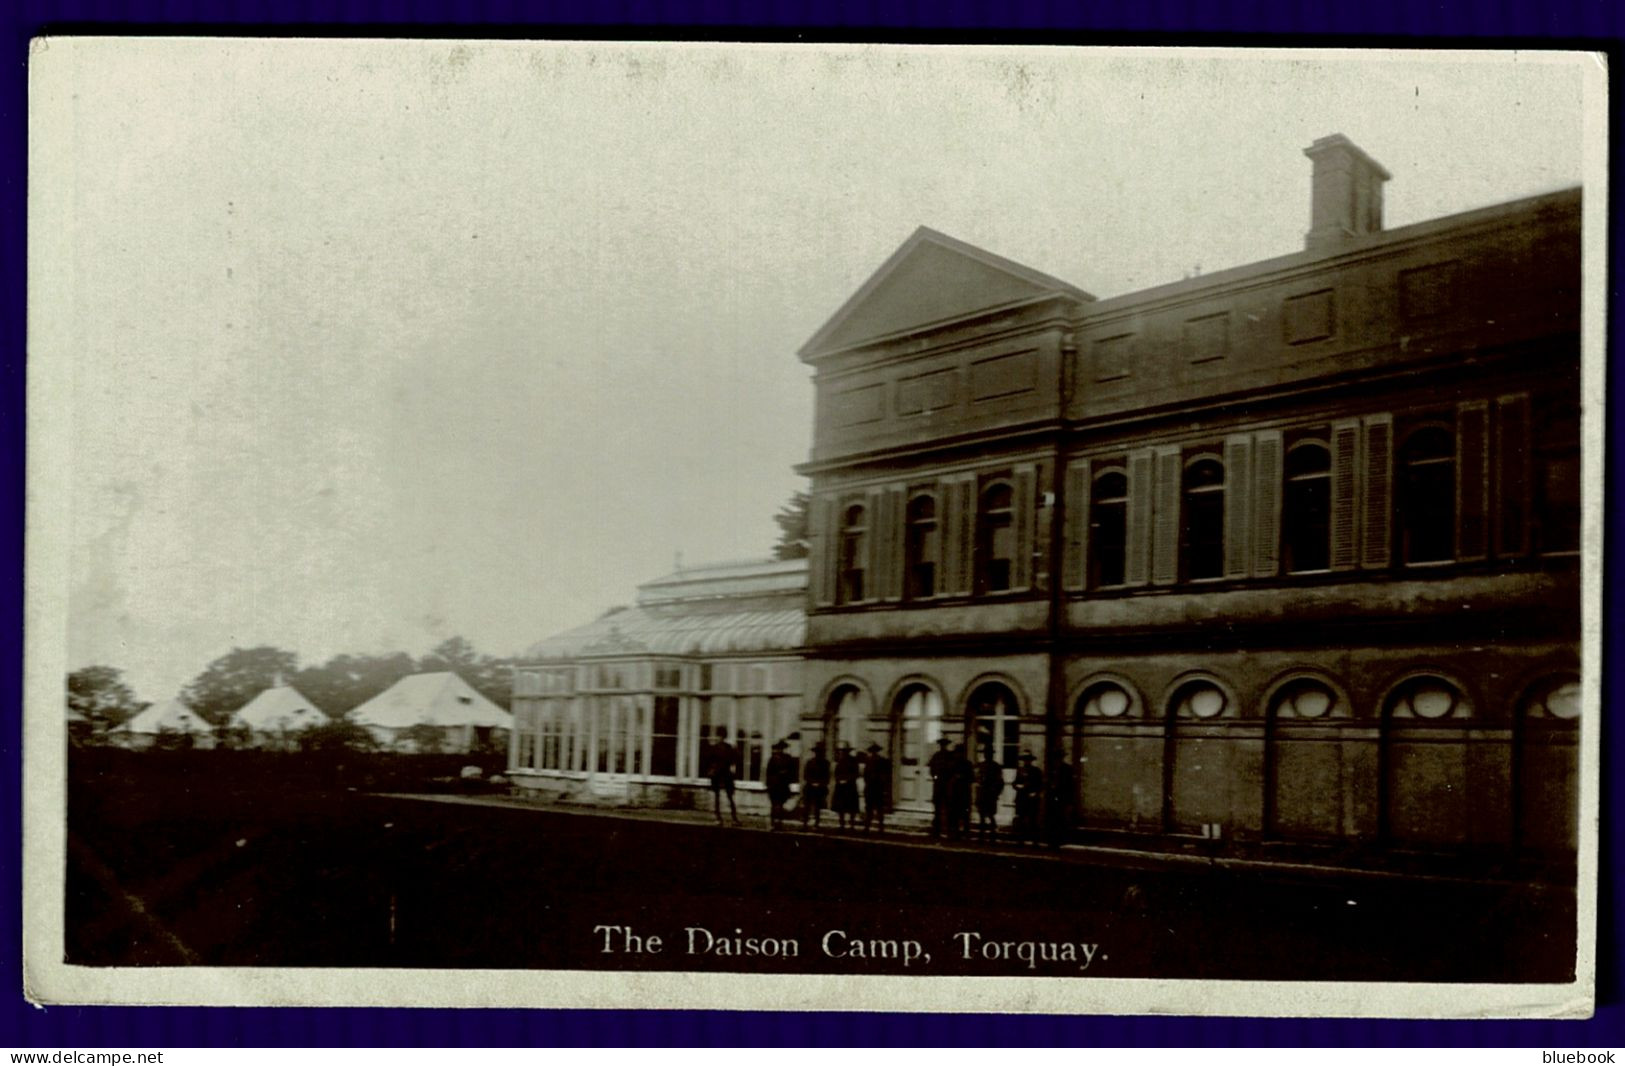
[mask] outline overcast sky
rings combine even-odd
[[[688,563],[766,555],[777,536],[771,515],[802,483],[790,469],[809,452],[812,388],[795,351],[916,226],[925,224],[1107,296],[1300,249],[1309,218],[1309,142],[1341,131],[1386,165],[1389,227],[1580,183],[1580,71],[1530,56],[1377,56],[738,46],[124,40],[74,43],[41,68],[72,101],[62,127],[37,132],[66,160],[67,262],[48,276],[74,310],[67,349],[30,355],[72,362],[71,396],[47,399],[71,420],[69,666],[105,663],[125,669],[142,699],[163,700],[231,646],[274,643],[313,663],[338,652],[423,651],[451,634],[503,655],[632,599],[636,584]]]

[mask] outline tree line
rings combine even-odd
[[[293,686],[325,713],[337,720],[406,676],[418,673],[449,671],[457,673],[475,689],[502,708],[511,705],[513,660],[481,654],[463,637],[451,637],[418,659],[403,652],[377,655],[338,654],[320,664],[301,667],[297,653],[266,645],[234,649],[213,661],[180,691],[180,700],[213,726],[223,726],[233,713],[266,688],[280,682]],[[115,728],[151,705],[138,699],[118,668],[94,664],[71,672],[67,678],[67,707],[100,728]]]

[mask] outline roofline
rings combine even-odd
[[[1021,278],[1049,293],[1065,295],[1088,302],[1097,299],[1093,295],[1058,278],[955,238],[922,224],[917,227],[863,283],[852,295],[847,298],[797,351],[797,355],[803,358],[824,352],[823,342],[848,315],[875,290],[913,249],[928,241]]]

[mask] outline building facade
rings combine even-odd
[[[991,753],[1012,774],[1021,754],[1071,767],[1076,786],[1068,817],[1094,833],[1564,855],[1576,839],[1580,616],[1580,190],[1567,190],[1388,231],[1382,225],[1383,168],[1343,136],[1312,144],[1311,225],[1302,252],[1107,300],[929,229],[917,230],[799,352],[814,372],[817,411],[809,461],[811,557],[805,562],[682,572],[642,587],[637,606],[535,646],[516,680],[513,768],[522,784],[643,801],[688,803],[703,778],[703,745],[720,730],[746,753],[746,779],[756,779],[774,738],[879,744],[892,754],[900,809],[929,810],[928,758],[942,736]]]
[[[800,351],[815,373],[817,415],[808,475],[813,497],[804,733],[865,734],[893,750],[903,804],[925,803],[924,763],[939,735],[992,751],[1010,769],[1023,750],[1073,767],[1076,821],[1091,829],[1238,839],[1563,851],[1574,841],[1579,651],[1579,189],[1565,191],[1389,231],[1382,228],[1383,168],[1337,135],[1312,145],[1311,228],[1299,253],[1107,300],[924,228],[911,237]]]

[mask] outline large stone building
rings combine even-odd
[[[1302,252],[1101,301],[1071,285],[927,229],[917,231],[800,351],[815,373],[817,408],[811,457],[812,533],[804,638],[771,651],[799,654],[800,734],[879,742],[894,754],[899,806],[926,807],[925,762],[939,735],[992,748],[1006,768],[1025,750],[1076,769],[1076,820],[1092,830],[1419,847],[1566,850],[1574,839],[1580,612],[1579,189],[1567,190],[1392,230],[1382,228],[1383,168],[1343,136],[1312,144],[1311,226]]]

